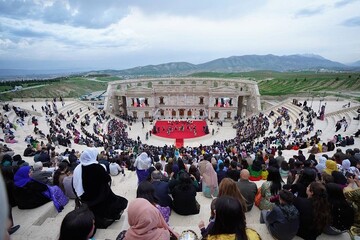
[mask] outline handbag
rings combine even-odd
[[[259,187],[255,196],[255,202],[254,200],[255,206],[259,207],[262,197],[261,192],[261,187]]]
[[[48,189],[48,191],[45,191],[44,194],[46,196],[52,200],[54,205],[58,212],[61,212],[66,204],[69,202],[68,198],[59,187],[55,185],[53,186],[51,186],[47,185]]]

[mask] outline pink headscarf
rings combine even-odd
[[[147,200],[142,198],[137,198],[130,203],[128,209],[128,220],[130,227],[127,231],[125,235],[125,240],[148,239],[170,239],[170,232],[177,236],[179,234],[174,233],[169,227],[165,221],[159,210],[154,206]]]
[[[211,194],[214,194],[215,190],[218,186],[218,180],[217,175],[214,169],[212,164],[209,162],[207,162],[205,166],[205,171],[202,175],[203,177],[202,181],[210,188],[211,192]]]

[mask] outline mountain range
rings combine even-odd
[[[122,70],[112,70],[96,71],[100,73],[105,73],[113,75],[129,76],[145,76],[168,75],[184,75],[199,72],[222,72],[226,73],[233,72],[245,72],[261,70],[266,70],[283,72],[296,71],[360,71],[360,61],[351,65],[347,65],[326,59],[318,55],[309,54],[299,55],[278,56],[269,54],[270,55],[253,55],[233,56],[226,58],[221,58],[200,64],[194,64],[186,62],[174,62],[156,65],[141,66]]]
[[[93,71],[90,73],[108,74],[122,76],[177,76],[200,72],[222,72],[226,73],[233,72],[245,72],[261,70],[266,70],[282,72],[297,71],[353,71],[360,72],[360,60],[351,64],[345,64],[329,60],[321,56],[312,54],[300,54],[279,56],[270,54],[268,55],[252,55],[234,56],[216,59],[211,61],[199,64],[194,64],[186,62],[173,62],[155,65],[142,66],[121,70],[107,70]],[[64,75],[65,71],[53,70],[54,71],[38,70],[6,69],[0,69],[0,77],[9,76],[29,76],[33,77],[37,76],[41,77],[47,74],[56,74]],[[69,75],[75,73],[75,71],[68,70]]]

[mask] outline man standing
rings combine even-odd
[[[247,205],[247,211],[250,211],[252,208],[254,204],[255,198],[255,196],[257,192],[257,186],[254,182],[250,182],[249,179],[250,174],[248,170],[247,169],[243,169],[240,173],[240,178],[238,182],[236,183],[241,193],[244,197],[246,201]]]
[[[281,164],[285,159],[282,155],[282,151],[280,150],[278,150],[278,155],[275,159],[277,163],[277,164],[280,168]]]

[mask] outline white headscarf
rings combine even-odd
[[[325,164],[327,159],[325,157],[321,156],[319,158],[319,162],[315,167],[321,174],[322,172],[326,167],[326,166]]]
[[[95,148],[88,148],[83,151],[83,152],[80,157],[80,164],[75,168],[73,176],[73,186],[78,197],[79,196],[80,197],[84,192],[82,181],[82,166],[88,166],[92,164],[98,164],[97,160],[98,150]]]
[[[146,170],[150,168],[151,166],[151,159],[146,152],[142,152],[136,159],[134,163],[134,166],[139,170]]]

